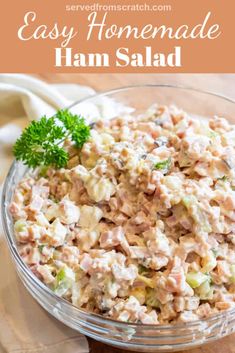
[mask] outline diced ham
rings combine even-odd
[[[174,259],[173,266],[168,276],[167,275],[166,289],[170,292],[182,293],[185,290],[186,286],[186,279],[182,265],[181,261],[179,258],[175,257]]]
[[[51,245],[56,246],[60,246],[64,244],[65,237],[67,233],[67,229],[66,228],[59,220],[60,219],[55,219],[53,223],[51,224],[50,229],[49,238],[50,236],[50,241]]]
[[[46,284],[50,284],[54,282],[55,281],[55,277],[51,274],[51,272],[50,268],[46,265],[39,265],[36,267],[36,271],[42,276],[43,280]]]
[[[35,196],[39,196],[43,198],[44,199],[48,198],[49,192],[49,188],[48,186],[38,185],[34,185],[32,188],[31,197],[34,198]]]
[[[77,247],[73,246],[64,246],[62,252],[61,260],[65,262],[68,266],[72,267],[77,265],[79,260],[79,250]]]
[[[182,322],[185,323],[190,322],[196,320],[198,320],[198,315],[195,314],[191,311],[185,311],[181,313],[180,314],[178,318],[178,322]]]
[[[36,196],[33,196],[31,201],[29,205],[29,209],[34,212],[40,212],[44,202],[43,198],[38,195],[34,195]]]
[[[87,273],[88,272],[91,270],[93,262],[92,258],[90,257],[91,256],[85,253],[82,258],[80,262],[80,267],[83,271]]]
[[[196,312],[199,317],[201,318],[208,317],[211,313],[211,308],[209,304],[210,303],[203,303],[205,304],[201,304],[198,308]]]
[[[100,243],[101,248],[108,249],[106,248],[114,247],[120,245],[124,248],[125,251],[129,253],[129,245],[125,237],[123,229],[120,225],[119,227],[112,228],[112,230],[101,233],[99,241]]]
[[[150,256],[149,249],[148,251],[147,247],[143,246],[130,246],[129,251],[130,249],[130,254],[131,258],[136,259],[144,259],[149,257]]]
[[[141,322],[144,324],[151,325],[155,325],[159,323],[158,320],[158,316],[155,310],[150,311],[152,312],[146,313],[140,313],[139,317]]]

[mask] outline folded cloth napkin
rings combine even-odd
[[[19,280],[13,266],[8,249],[2,235],[2,229],[0,224],[0,336],[0,352],[21,353],[81,353],[89,351],[88,344],[86,338],[82,335],[60,323],[44,311],[28,293]],[[32,77],[26,75],[6,74],[0,74],[0,158],[1,162],[0,183],[1,184],[13,158],[10,151],[12,145],[20,134],[21,128],[27,124],[28,120],[40,118],[44,114],[50,116],[54,114],[56,110],[67,107],[74,101],[81,99],[94,93],[93,89],[83,86],[67,84],[55,85],[50,85]]]
[[[12,160],[10,157],[10,153],[12,145],[20,134],[22,128],[28,124],[29,120],[38,119],[43,115],[52,116],[56,110],[67,107],[76,101],[86,97],[95,93],[94,90],[88,87],[72,84],[68,84],[50,85],[40,80],[26,75],[18,74],[0,74],[0,156],[1,164],[0,183],[1,184]]]

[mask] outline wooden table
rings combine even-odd
[[[98,91],[108,90],[114,88],[136,84],[152,84],[169,83],[194,87],[206,90],[214,91],[228,96],[235,99],[235,75],[214,74],[216,75],[207,74],[127,74],[48,74],[34,75],[51,83],[77,83],[90,86]],[[187,353],[235,353],[235,333],[215,343],[213,343],[188,351],[183,351]],[[124,353],[129,351],[114,348],[95,341],[89,338],[90,353]]]

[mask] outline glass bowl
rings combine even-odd
[[[67,301],[57,296],[32,273],[23,262],[18,252],[16,240],[14,235],[12,219],[8,209],[15,187],[27,171],[26,167],[18,162],[13,162],[5,182],[2,195],[2,215],[3,225],[8,245],[18,274],[26,288],[42,307],[55,317],[66,325],[94,339],[120,348],[142,352],[158,352],[177,351],[190,348],[216,340],[235,331],[235,309],[225,311],[206,319],[189,323],[173,325],[149,325],[126,323],[102,317],[101,315],[89,313],[77,308]],[[235,118],[235,102],[225,97],[212,93],[204,92],[195,89],[182,87],[175,87],[168,85],[148,85],[142,86],[127,87],[95,95],[72,105],[69,109],[76,112],[80,112],[90,120],[95,119],[97,115],[106,116],[114,116],[126,111],[126,106],[134,108],[136,114],[143,112],[151,105],[156,102],[164,105],[174,104],[192,114],[202,117],[222,116],[231,121]]]

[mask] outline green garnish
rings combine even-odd
[[[47,176],[48,168],[50,167],[46,166],[41,166],[39,172],[39,176],[42,177],[46,177]]]
[[[219,252],[217,251],[219,250],[214,249],[210,250],[212,251],[216,259],[216,257],[217,257]]]
[[[147,288],[146,291],[146,302],[147,306],[149,306],[155,308],[159,308],[160,306],[160,302],[156,297],[156,290],[151,288]]]
[[[186,276],[186,280],[190,287],[194,289],[198,287],[206,281],[209,281],[210,277],[208,275],[204,274],[201,272],[189,272]]]
[[[43,251],[43,248],[46,246],[44,244],[40,244],[38,247],[40,253],[44,252]]]
[[[64,295],[71,287],[73,285],[71,284],[75,282],[75,274],[71,268],[67,267],[62,267],[58,272],[55,278],[54,288],[53,289],[56,294],[60,296]]]
[[[216,132],[212,130],[209,130],[209,137],[211,138],[215,138],[220,135]]]
[[[63,267],[62,270],[61,268],[59,272],[58,272],[56,277],[57,283],[59,283],[65,279],[66,275],[65,269]]]
[[[69,136],[71,136],[71,140],[75,142],[76,147],[81,148],[83,145],[88,139],[90,135],[90,128],[89,126],[85,124],[84,118],[80,116],[76,115],[74,115],[67,110],[61,110],[57,112],[56,117],[56,118],[62,122],[69,133]]]
[[[169,171],[171,164],[171,159],[169,156],[169,158],[163,161],[159,162],[154,165],[155,169],[160,170],[161,170],[166,173],[167,172]]]
[[[16,142],[13,148],[13,152],[17,160],[20,160],[30,167],[35,168],[42,165],[45,166],[52,166],[57,168],[61,168],[66,166],[69,158],[68,154],[63,147],[63,142],[68,139],[74,142],[77,148],[81,148],[88,139],[90,135],[90,127],[85,124],[84,118],[78,115],[74,115],[67,110],[59,110],[54,117],[48,118],[44,116],[38,121],[32,121],[28,127],[23,132],[20,137]]]
[[[227,176],[224,175],[223,177],[216,179],[220,181],[227,182],[229,180]]]
[[[138,272],[140,275],[144,275],[149,274],[150,270],[149,272],[149,269],[144,266],[140,264],[138,266]]]

